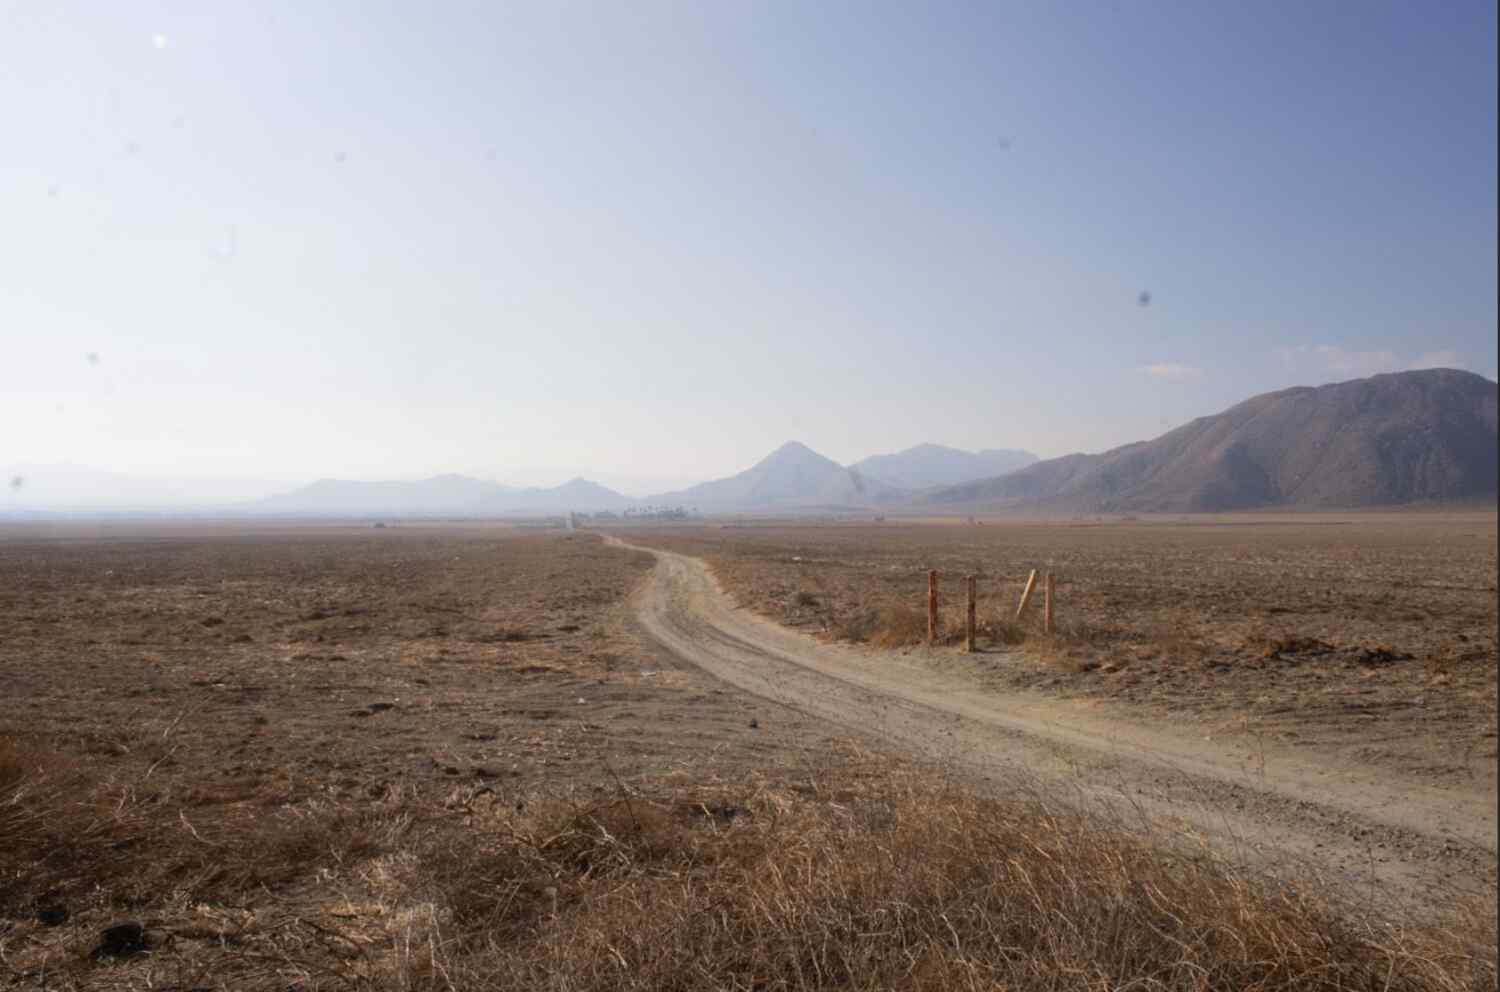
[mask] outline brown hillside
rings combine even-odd
[[[1042,462],[1003,477],[947,488],[927,497],[930,503],[1085,511],[1211,511],[1273,506],[1350,507],[1431,502],[1492,502],[1497,496],[1497,383],[1465,371],[1437,369],[1390,374],[1313,388],[1301,387],[1256,396],[1220,414],[1197,419],[1154,440],[1127,445],[1099,455],[1073,455]]]

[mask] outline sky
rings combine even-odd
[[[637,493],[736,472],[792,438],[844,463],[922,442],[1027,449],[1045,457],[1138,441],[1266,390],[1418,367],[1460,367],[1497,376],[1496,9],[1493,2],[1401,2],[669,3],[0,3],[0,466],[86,468],[156,482],[190,497],[284,487],[322,477],[400,479],[455,471],[517,484],[552,484],[580,473]]]

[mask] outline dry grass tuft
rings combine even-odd
[[[861,607],[835,618],[830,624],[830,632],[835,639],[859,643],[868,643],[885,648],[895,648],[925,643],[927,632],[927,617],[919,611],[898,605],[885,605],[878,607]]]
[[[885,789],[841,797],[765,789],[742,800],[741,813],[729,819],[704,813],[722,794],[697,804],[673,798],[618,797],[591,809],[543,816],[520,846],[506,890],[527,893],[531,930],[519,944],[496,941],[470,961],[449,963],[469,984],[552,989],[1112,988],[1305,990],[1477,988],[1494,982],[1494,956],[1481,927],[1463,936],[1394,926],[1305,889],[1268,887],[1208,858],[1171,855],[1127,836],[1118,825],[1031,799],[1004,803],[976,798],[899,775]]]
[[[297,802],[273,783],[256,782],[243,785],[185,786],[152,778],[149,767],[127,777],[95,777],[85,766],[24,742],[0,738],[0,835],[7,839],[0,857],[0,914],[22,915],[41,902],[125,908],[150,904],[166,895],[198,901],[307,879],[322,866],[361,860],[384,848],[383,832],[393,828],[374,808],[353,809],[305,801]]]
[[[35,898],[105,902],[70,943],[13,975],[22,982],[46,974],[52,988],[165,985],[191,974],[194,987],[314,987],[599,990],[1029,989],[1448,990],[1494,987],[1496,971],[1492,906],[1455,906],[1471,915],[1463,927],[1388,919],[1342,901],[1312,876],[1295,886],[1266,884],[1207,856],[1151,846],[1116,821],[1023,795],[1003,801],[976,797],[909,771],[788,786],[762,783],[674,785],[649,795],[626,789],[587,805],[553,799],[517,804],[479,792],[441,802],[412,795],[344,808],[299,802],[258,818],[240,815],[251,796],[216,804],[187,790],[149,793],[11,742],[0,748],[0,873],[0,946],[46,947],[26,915]],[[152,952],[106,963],[87,957],[101,922],[128,908],[148,918]],[[184,919],[227,904],[244,919],[195,944]]]
[[[994,643],[1010,646],[1022,644],[1029,638],[1028,630],[1024,625],[1010,617],[1000,615],[987,625],[987,635]]]

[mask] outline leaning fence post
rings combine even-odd
[[[930,570],[928,574],[928,591],[927,612],[928,624],[927,643],[930,647],[936,643],[938,622],[938,571]]]
[[[1055,597],[1054,578],[1050,571],[1045,577],[1044,600],[1044,633],[1052,634],[1054,627],[1054,614],[1053,610]]]
[[[966,616],[965,639],[965,651],[971,653],[975,651],[977,603],[976,576],[968,575],[966,581]]]
[[[1028,604],[1034,589],[1037,577],[1037,570],[1032,568],[1023,591],[1016,613],[1016,619],[1019,620]]]

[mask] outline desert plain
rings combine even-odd
[[[0,979],[17,988],[763,988],[966,987],[1081,987],[1248,988],[1480,987],[1494,979],[1496,732],[1496,517],[1493,511],[1026,520],[732,520],[572,531],[466,521],[26,524],[0,532]],[[1039,601],[1015,615],[1030,570],[1055,576],[1055,630],[1042,630]],[[960,650],[964,577],[978,588],[978,650]],[[924,610],[928,570],[940,572],[941,637],[928,646]]]

